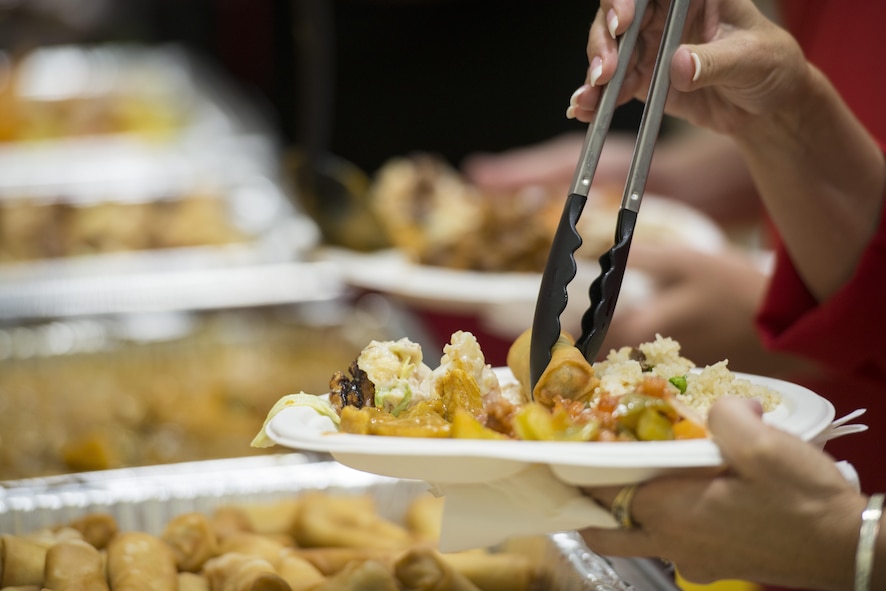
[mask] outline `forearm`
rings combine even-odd
[[[886,164],[881,149],[852,114],[834,89],[819,71],[809,65],[809,71],[796,100],[770,115],[760,117],[734,134],[771,216],[777,226],[795,266],[812,293],[821,301],[834,294],[851,276],[865,247],[875,230],[886,187]]]

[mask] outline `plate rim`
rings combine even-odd
[[[456,459],[503,460],[571,469],[600,469],[633,471],[647,469],[661,470],[692,467],[715,467],[722,464],[722,457],[716,444],[710,439],[646,442],[581,442],[490,440],[412,437],[397,437],[332,433],[296,438],[287,435],[289,428],[282,429],[292,408],[283,410],[268,423],[265,431],[274,442],[287,448],[326,452],[346,459],[341,463],[353,463],[353,458],[429,458],[427,480],[433,480],[433,465],[437,462]],[[785,421],[767,422],[807,441],[811,440],[827,428],[835,418],[835,408],[830,401],[801,385],[779,379],[740,372],[731,372],[735,377],[772,386],[781,386],[782,405],[794,405],[787,418],[796,417],[796,408],[804,405],[805,424],[789,429]],[[500,379],[514,378],[507,368],[494,368]],[[393,466],[391,472],[403,473],[402,466]]]

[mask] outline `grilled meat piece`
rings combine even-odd
[[[374,406],[375,386],[369,379],[365,371],[360,369],[355,359],[348,368],[348,375],[341,371],[336,371],[330,381],[330,401],[339,414],[343,406],[353,406],[358,409],[367,406]]]

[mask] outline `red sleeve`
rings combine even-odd
[[[867,247],[851,280],[837,293],[827,301],[818,303],[803,283],[785,249],[779,244],[776,253],[776,265],[765,300],[757,318],[757,323],[766,346],[772,349],[798,354],[845,374],[877,378],[886,377],[886,275],[886,208],[883,209],[875,236]]]

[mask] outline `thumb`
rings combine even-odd
[[[717,85],[742,86],[741,70],[747,70],[747,56],[742,54],[734,40],[723,40],[697,45],[682,44],[673,55],[671,66],[671,81],[675,89],[686,92]],[[748,79],[747,83],[752,83],[754,79]]]

